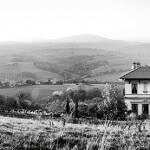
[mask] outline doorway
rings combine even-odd
[[[149,105],[147,104],[142,104],[142,113],[148,115],[149,113]]]
[[[138,114],[138,104],[132,104],[132,111],[136,114]]]

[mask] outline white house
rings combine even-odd
[[[120,77],[121,80],[122,78],[125,82],[125,103],[127,104],[128,110],[132,110],[139,115],[143,113],[146,114],[150,115],[150,66],[144,65],[146,66],[141,66],[139,62],[135,63],[134,61],[132,70],[126,74]]]

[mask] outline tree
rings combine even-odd
[[[20,107],[24,109],[30,109],[31,105],[31,102],[28,100],[24,100],[20,101]]]
[[[4,95],[0,95],[0,106],[5,104],[5,96]]]
[[[75,118],[79,118],[78,111],[78,96],[76,92],[74,95],[75,108],[74,116]]]
[[[26,84],[31,85],[35,85],[35,81],[31,80],[26,80]]]
[[[18,93],[17,96],[18,97],[20,101],[27,100],[32,101],[32,97],[30,92],[29,92],[22,91]]]
[[[78,99],[81,101],[84,101],[86,98],[86,91],[81,89],[80,88],[77,92]]]
[[[78,116],[81,117],[88,117],[89,113],[88,115],[88,104],[87,104],[84,102],[80,102],[78,105]]]
[[[70,108],[69,101],[69,97],[67,97],[66,104],[66,113],[69,114],[70,114]]]
[[[13,97],[7,97],[5,103],[5,108],[9,110],[12,109],[17,109],[19,106],[19,104],[17,100]]]
[[[90,89],[87,93],[87,97],[86,95],[87,99],[89,99],[90,100],[94,98],[99,97],[101,98],[102,97],[102,93],[100,89],[98,88],[94,88]]]
[[[123,95],[121,91],[117,85],[106,85],[106,87],[104,89],[102,94],[103,98],[103,99],[98,106],[99,108],[98,107],[99,111],[98,109],[99,116],[100,116],[106,119],[123,120],[126,118],[126,113],[127,109],[126,104],[125,104]]]
[[[89,116],[93,117],[97,117],[97,113],[98,109],[97,103],[95,103],[91,104],[93,103],[89,104],[88,109]]]

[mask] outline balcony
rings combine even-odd
[[[150,98],[150,94],[142,93],[144,94],[125,94],[125,96],[123,97],[130,98]]]

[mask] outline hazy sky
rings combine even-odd
[[[94,34],[110,38],[117,39],[145,41],[150,41],[150,0],[0,0],[0,40],[3,41],[11,40],[36,39],[41,38],[50,39],[62,37],[79,34]]]

